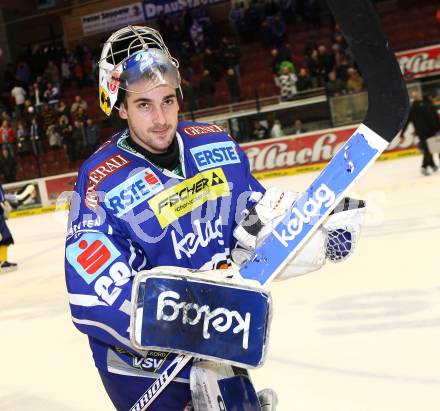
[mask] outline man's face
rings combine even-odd
[[[141,81],[130,86],[131,91],[140,91],[139,93],[129,92],[124,103],[121,103],[119,114],[121,118],[127,120],[132,140],[152,153],[162,153],[166,151],[174,139],[177,127],[179,107],[175,89],[167,85],[160,85],[148,91],[141,91],[145,88],[145,82]]]

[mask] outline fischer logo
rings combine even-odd
[[[312,219],[318,217],[323,214],[322,206],[324,205],[327,209],[335,203],[336,197],[334,192],[329,187],[323,184],[313,193],[313,197],[309,199],[303,204],[300,207],[301,209],[294,207],[291,212],[291,219],[283,226],[279,233],[276,228],[272,231],[274,235],[284,247],[289,247],[289,241],[294,240],[296,236],[302,232],[304,224],[311,223]]]
[[[116,155],[108,158],[102,162],[97,166],[90,171],[88,175],[85,196],[85,205],[91,209],[95,209],[98,205],[99,200],[96,191],[98,187],[106,178],[130,163],[130,161],[120,154]]]
[[[211,241],[217,239],[219,245],[224,245],[224,242],[222,228],[222,219],[220,215],[219,218],[212,223],[208,220],[205,224],[205,228],[203,231],[200,220],[195,220],[193,224],[195,227],[195,232],[186,234],[179,242],[176,238],[176,234],[174,230],[171,233],[174,252],[177,259],[182,259],[184,255],[189,258],[196,253],[199,247],[206,248]]]
[[[229,184],[221,167],[204,171],[172,187],[161,192],[147,202],[155,214],[161,227],[164,228],[179,218],[185,215],[210,200],[215,200],[221,197],[230,195]]]
[[[220,333],[224,333],[228,331],[233,327],[232,332],[235,334],[242,332],[242,347],[248,350],[248,343],[251,314],[247,311],[243,317],[238,311],[232,311],[224,307],[219,307],[212,310],[208,305],[199,306],[198,304],[183,301],[178,302],[181,297],[180,294],[174,291],[163,291],[158,297],[156,316],[157,321],[165,321],[170,322],[175,321],[182,310],[182,324],[192,326],[199,324],[203,316],[203,338],[208,340],[211,338],[210,327]],[[235,319],[236,325],[232,327]]]
[[[203,135],[211,133],[223,133],[224,131],[220,126],[213,124],[212,125],[200,126],[188,126],[183,128],[182,131],[188,135],[192,137]]]
[[[440,54],[436,56],[433,56],[426,52],[422,52],[409,56],[405,56],[398,58],[398,60],[402,73],[407,74],[407,73],[418,74],[423,74],[440,70]]]

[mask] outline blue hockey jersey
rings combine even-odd
[[[137,272],[159,266],[168,265],[197,269],[214,269],[230,265],[230,251],[234,246],[233,230],[252,203],[251,194],[265,190],[251,174],[246,155],[224,130],[215,125],[185,122],[178,125],[177,135],[183,177],[157,167],[127,143],[128,130],[116,135],[89,158],[81,167],[71,202],[66,247],[65,269],[72,319],[77,328],[88,335],[96,366],[100,369],[119,374],[157,376],[175,356],[165,352],[139,352],[132,346],[129,337],[131,287],[133,278]],[[180,376],[186,380],[185,372]]]

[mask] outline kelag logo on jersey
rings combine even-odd
[[[236,150],[235,144],[231,141],[220,142],[204,145],[189,149],[196,163],[197,167],[200,171],[211,168],[231,164],[240,163],[240,160]]]
[[[157,176],[150,168],[146,168],[126,180],[114,188],[106,194],[104,202],[109,209],[115,212],[118,217],[123,215],[141,203],[160,191],[164,188]]]
[[[106,236],[100,233],[86,233],[76,242],[69,245],[66,249],[66,257],[68,261],[75,269],[80,276],[89,284],[90,284],[121,254]]]
[[[168,189],[163,191],[147,202],[155,214],[160,224],[161,228],[164,228],[179,218],[200,206],[209,200],[214,200],[221,197],[230,195],[229,185],[222,168],[215,168],[217,169],[207,170]]]

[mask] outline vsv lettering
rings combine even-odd
[[[309,199],[303,204],[299,204],[300,208],[294,207],[291,211],[290,219],[278,232],[276,227],[273,231],[274,235],[284,247],[288,247],[288,242],[293,240],[296,236],[302,232],[304,224],[310,223],[312,219],[318,217],[323,214],[321,209],[324,204],[327,209],[335,203],[336,195],[329,187],[322,183],[321,186],[313,193],[313,197]]]
[[[233,335],[241,332],[243,336],[242,345],[244,349],[248,348],[249,331],[251,316],[249,312],[245,313],[244,317],[237,311],[231,311],[223,307],[216,308],[212,310],[208,305],[199,306],[198,304],[183,301],[179,303],[180,294],[173,291],[165,291],[159,294],[158,299],[156,317],[157,321],[167,321],[169,322],[176,321],[182,310],[182,317],[181,321],[183,325],[194,326],[200,323],[203,316],[203,332],[202,334],[204,339],[211,339],[210,327],[220,333],[225,333],[232,328]]]

